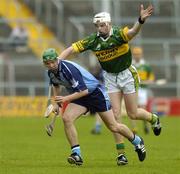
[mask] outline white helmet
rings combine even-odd
[[[101,13],[96,14],[93,19],[93,23],[96,24],[98,22],[102,23],[103,22],[111,22],[111,17],[109,13],[105,12],[101,12]]]

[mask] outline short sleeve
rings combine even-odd
[[[129,30],[129,29],[130,28],[126,27],[122,29],[121,28],[120,33],[124,41],[128,42],[130,40],[127,35],[127,34]]]
[[[72,64],[63,62],[62,65],[64,75],[71,85],[71,86],[74,90],[75,91],[77,92],[82,91],[87,89],[86,85],[83,79],[82,75],[78,69],[73,65]]]
[[[72,44],[72,46],[75,52],[79,53],[80,52],[86,51],[86,50],[90,49],[91,46],[93,42],[96,35],[93,33],[92,35],[88,36],[87,37]]]

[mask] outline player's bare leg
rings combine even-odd
[[[130,119],[131,126],[131,130],[134,131],[132,132],[136,134],[138,131],[136,120],[134,120]]]
[[[70,145],[71,145],[72,154],[68,157],[68,162],[71,164],[82,165],[83,161],[81,155],[80,145],[79,144],[77,131],[74,124],[75,120],[81,116],[81,115],[87,111],[87,109],[86,108],[79,105],[73,103],[69,103],[67,107],[66,108],[65,112],[63,113],[62,118],[63,120],[65,133]]]
[[[145,159],[146,155],[146,151],[145,149],[143,139],[138,136],[133,134],[133,132],[125,125],[117,122],[114,117],[113,114],[112,110],[111,110],[104,112],[100,112],[99,114],[107,127],[107,128],[111,130],[112,132],[121,134],[122,135],[128,139],[135,147],[135,151],[137,152],[139,160],[142,161]]]
[[[96,112],[94,118],[95,116],[95,124],[92,130],[91,131],[92,134],[97,135],[101,134],[102,125],[102,121],[100,117]]]
[[[114,93],[109,93],[110,98],[112,106],[112,111],[113,109],[114,116],[117,122],[121,123],[122,119],[121,118],[121,109],[122,97],[123,97],[121,92],[112,92]],[[128,164],[128,161],[125,155],[125,148],[123,136],[119,134],[115,133],[113,133],[116,145],[117,153],[118,151],[117,163],[119,165],[123,165]]]
[[[150,127],[149,122],[145,121],[143,121],[143,129],[145,134],[149,134],[150,130]],[[147,103],[144,105],[139,105],[140,108],[146,109]]]
[[[158,116],[149,112],[142,108],[138,108],[137,103],[137,93],[133,93],[131,94],[124,94],[124,99],[127,113],[130,118],[134,120],[140,120],[149,121],[147,122],[151,123],[153,130],[155,135],[159,135],[161,131],[161,126]]]

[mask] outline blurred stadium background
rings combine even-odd
[[[179,135],[180,129],[179,125],[180,107],[180,0],[73,0],[0,0],[0,174],[38,174],[51,173],[56,174],[65,173],[92,174],[107,173],[119,174],[119,172],[129,174],[174,174],[180,171],[180,140]],[[71,167],[66,163],[66,158],[70,151],[68,143],[65,139],[62,122],[57,120],[53,138],[49,138],[46,134],[44,127],[51,120],[43,118],[46,107],[48,91],[48,85],[47,78],[41,60],[41,54],[47,47],[54,47],[60,52],[64,47],[94,31],[92,23],[92,18],[94,14],[100,11],[110,11],[114,24],[124,26],[132,26],[139,16],[139,8],[141,2],[145,5],[152,3],[154,6],[154,12],[153,16],[149,18],[138,36],[130,44],[143,47],[145,58],[152,67],[155,73],[156,79],[163,79],[168,82],[162,85],[155,84],[151,85],[152,96],[149,100],[148,109],[168,116],[162,118],[163,130],[161,137],[156,137],[152,135],[146,136],[140,128],[138,131],[145,139],[147,150],[147,159],[142,163],[139,162],[129,142],[126,143],[126,153],[130,162],[127,167],[118,167],[115,161],[116,153],[114,145],[113,137],[107,129],[103,129],[103,133],[99,136],[90,135],[90,131],[94,123],[93,117],[82,117],[77,123],[85,164],[81,168],[75,167]],[[86,52],[72,59],[90,70],[97,66],[97,61],[90,52]],[[28,34],[28,38],[21,43],[12,37],[12,33],[18,25],[23,26]],[[125,116],[125,123],[129,123]]]
[[[139,16],[139,7],[141,2],[145,5],[152,3],[154,6],[154,15],[147,20],[140,33],[131,43],[131,45],[138,45],[143,47],[145,58],[152,67],[155,73],[156,79],[164,79],[168,82],[163,85],[159,85],[155,84],[151,86],[154,97],[150,102],[150,108],[171,115],[180,115],[180,48],[180,0],[146,0],[142,1],[138,0],[1,0],[0,3],[0,107],[2,111],[0,115],[24,115],[28,114],[35,115],[40,115],[45,105],[45,96],[47,96],[47,79],[40,59],[42,51],[49,47],[54,47],[60,52],[64,47],[68,46],[73,42],[93,32],[92,18],[94,14],[100,11],[107,11],[111,13],[114,24],[122,26],[132,26]],[[28,33],[27,46],[20,47],[16,47],[11,36],[12,31],[19,25],[22,25]],[[72,59],[89,69],[97,65],[97,61],[89,51]]]

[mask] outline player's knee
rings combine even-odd
[[[71,119],[71,116],[67,114],[63,114],[62,119],[65,125],[66,124],[70,124],[74,121]]]
[[[113,112],[114,116],[117,122],[118,121],[120,120],[120,110],[115,108],[114,107]]]

